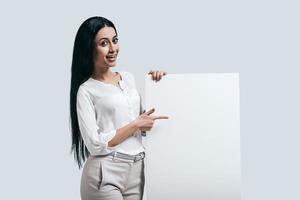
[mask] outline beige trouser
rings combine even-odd
[[[118,158],[114,158],[111,156],[100,157],[98,156],[89,156],[83,168],[81,179],[80,191],[81,195],[81,200],[141,200],[143,195],[144,185],[144,160],[142,160],[135,162],[129,160],[125,160]]]

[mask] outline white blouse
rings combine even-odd
[[[80,132],[84,142],[91,155],[105,155],[111,153],[112,151],[116,151],[132,155],[134,155],[144,151],[144,147],[142,143],[142,138],[141,131],[137,131],[133,136],[129,137],[121,143],[113,147],[108,147],[108,143],[115,135],[117,130],[136,119],[140,113],[140,103],[141,99],[136,87],[134,76],[129,72],[117,72],[121,75],[121,79],[119,82],[120,88],[112,84],[102,82],[91,77],[86,81],[80,85],[77,95],[77,113]]]

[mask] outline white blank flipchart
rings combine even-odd
[[[239,73],[204,73],[202,74],[169,74],[163,77],[160,81],[156,82],[151,80],[150,76],[146,76],[145,89],[146,94],[145,99],[146,111],[154,107],[156,111],[151,115],[168,115],[169,119],[156,120],[153,129],[148,133],[145,140],[146,154],[146,200],[181,200],[185,199],[192,200],[241,200],[240,181],[240,115],[239,92]]]

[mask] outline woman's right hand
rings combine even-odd
[[[154,121],[158,119],[168,119],[168,117],[166,116],[157,116],[151,115],[155,110],[153,107],[152,109],[146,112],[145,112],[138,117],[135,121],[136,124],[139,130],[144,131],[150,131],[152,128],[154,124]]]

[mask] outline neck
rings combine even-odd
[[[116,74],[115,73],[111,71],[109,67],[103,67],[99,68],[96,68],[95,72],[92,76],[92,78],[105,81],[107,80],[111,80]]]

